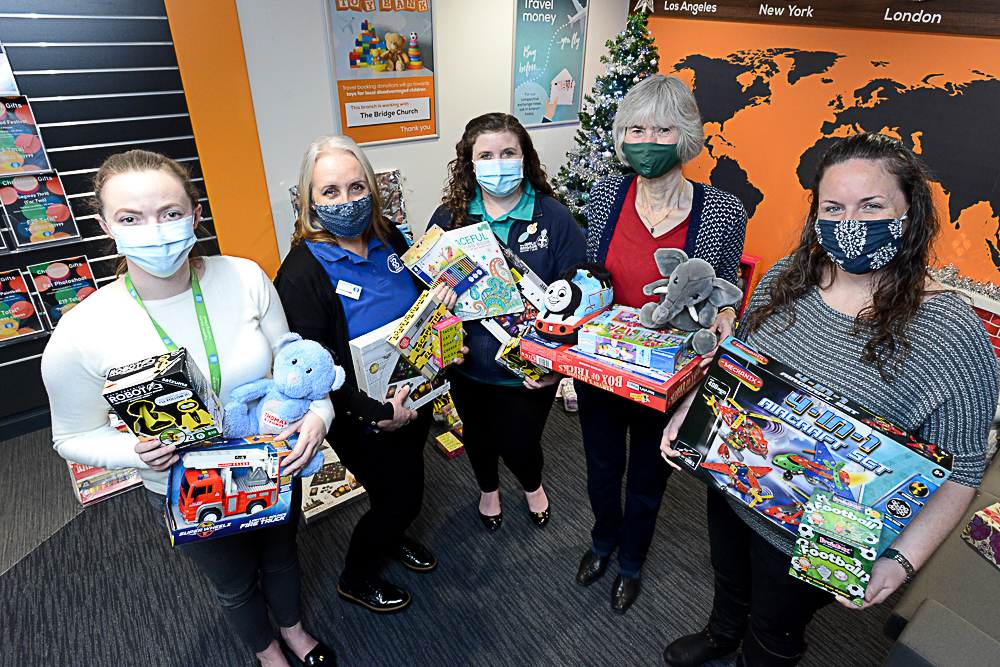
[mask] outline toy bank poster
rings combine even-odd
[[[338,81],[337,85],[342,132],[360,144],[406,140],[437,136],[431,0],[329,0],[331,23],[331,40]]]

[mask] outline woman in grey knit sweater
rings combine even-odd
[[[927,441],[954,452],[953,474],[874,565],[862,608],[882,602],[924,564],[964,515],[983,476],[987,437],[998,396],[997,361],[982,323],[963,299],[932,282],[926,271],[939,222],[924,166],[899,140],[884,135],[860,134],[844,138],[829,149],[817,167],[809,216],[795,251],[772,268],[757,287],[736,335],[766,355],[785,362]],[[662,658],[667,666],[694,666],[739,651],[737,665],[781,667],[797,664],[805,649],[804,630],[816,611],[834,599],[832,595],[787,575],[793,541],[747,510],[709,490],[708,524],[716,583],[713,610],[704,631],[679,638],[665,648]],[[695,395],[692,391],[666,428],[661,449],[667,460],[678,455],[671,445]]]

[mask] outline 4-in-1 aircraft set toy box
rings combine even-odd
[[[735,338],[728,338],[720,347],[680,431],[675,446],[685,467],[712,487],[732,496],[795,536],[806,504],[814,488],[824,488],[837,497],[866,506],[880,513],[884,525],[879,553],[887,547],[951,473],[953,456],[943,448],[921,442],[850,399],[838,395],[815,380],[761,354]]]
[[[816,488],[804,508],[803,518],[800,523],[789,574],[793,576],[844,598],[858,606],[862,605],[880,540],[883,525],[880,512],[837,495],[825,489]]]

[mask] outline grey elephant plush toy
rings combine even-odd
[[[646,303],[640,313],[640,323],[647,328],[660,329],[669,327],[695,332],[690,342],[692,349],[698,354],[704,354],[712,350],[718,343],[717,335],[706,328],[713,325],[721,307],[737,305],[743,297],[742,291],[730,282],[716,277],[713,267],[707,262],[698,258],[689,258],[683,250],[671,248],[660,248],[653,254],[659,271],[664,278],[645,286],[642,291],[647,295],[661,295],[660,303]]]

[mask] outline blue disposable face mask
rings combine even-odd
[[[165,278],[173,275],[182,267],[196,241],[192,215],[187,217],[166,222],[151,224],[113,226],[111,228],[119,253],[125,256],[146,272],[160,278]]]
[[[474,161],[477,181],[485,191],[495,196],[502,197],[512,193],[520,184],[523,179],[523,169],[522,158],[514,159],[499,159]]]
[[[336,237],[351,239],[358,237],[365,231],[372,220],[373,204],[373,198],[371,192],[360,199],[332,205],[315,205],[314,208],[321,226]]]
[[[883,268],[896,254],[901,244],[903,221],[907,217],[905,213],[902,217],[894,219],[866,220],[816,220],[815,227],[819,243],[837,266],[848,273],[857,274],[865,274]]]

